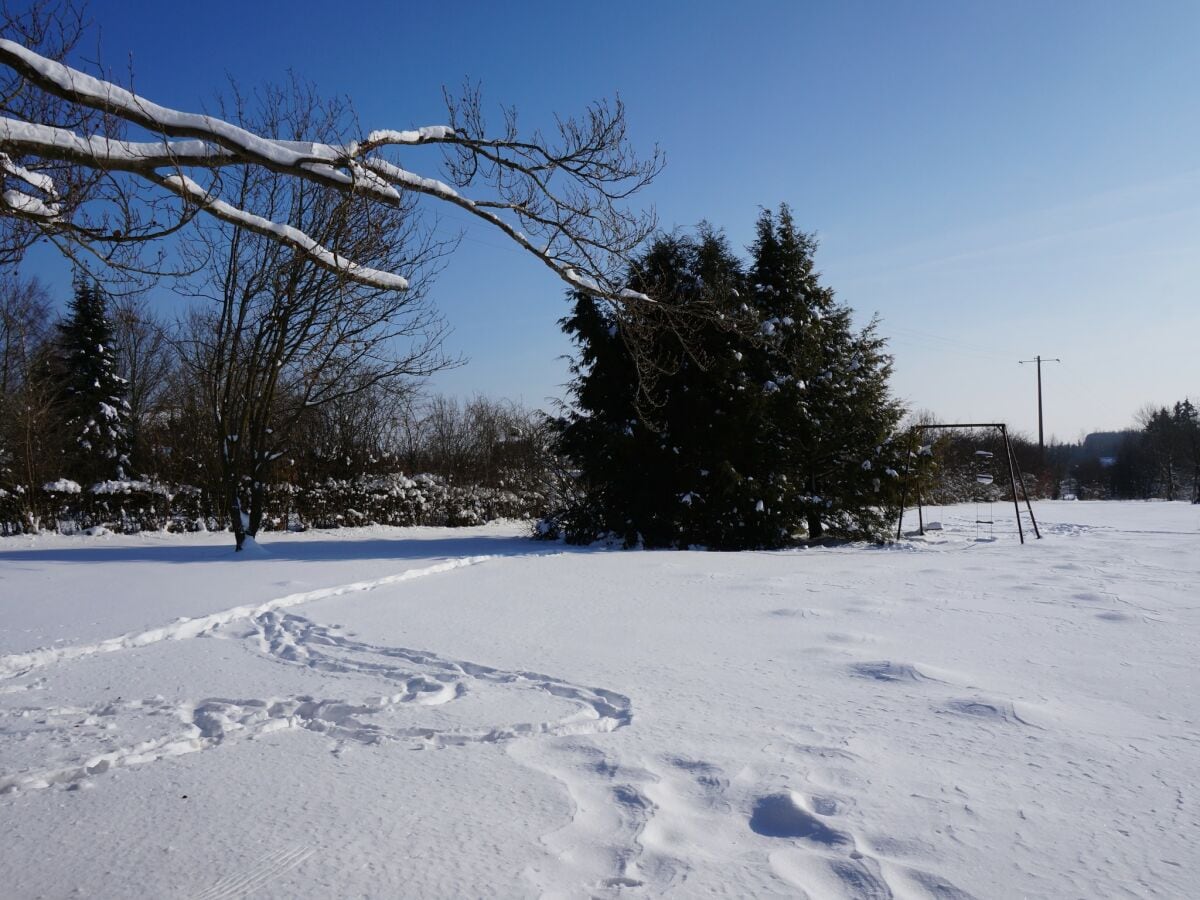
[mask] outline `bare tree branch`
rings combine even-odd
[[[41,97],[41,104],[0,104],[0,218],[23,224],[22,240],[0,248],[0,261],[18,259],[32,233],[60,237],[89,248],[111,266],[136,268],[129,255],[117,256],[111,248],[130,247],[180,229],[198,212],[243,227],[299,250],[313,262],[360,284],[392,290],[407,289],[404,273],[381,270],[341,254],[285,221],[262,218],[223,193],[221,171],[250,166],[338,191],[383,208],[405,209],[414,193],[456,206],[500,231],[574,287],[614,301],[648,299],[622,286],[629,255],[654,229],[653,213],[632,213],[622,204],[660,172],[663,160],[656,149],[649,160],[639,160],[630,150],[621,100],[594,103],[581,118],[558,119],[555,139],[519,136],[516,113],[506,109],[502,135],[487,135],[479,90],[469,86],[458,99],[447,95],[449,123],[408,130],[375,130],[358,139],[284,140],[239,126],[227,118],[172,109],[61,62],[68,45],[50,40],[41,31],[7,25],[0,41],[0,66],[9,69],[14,90]],[[413,152],[438,144],[450,183],[406,168],[396,154]],[[128,141],[123,132],[130,127],[145,131],[152,140]],[[207,188],[192,177],[201,170],[212,178]]]

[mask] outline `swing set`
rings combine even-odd
[[[970,424],[933,424],[912,426],[911,433],[913,446],[919,433],[926,431],[952,429],[975,430],[996,429],[1000,435],[1004,455],[1007,459],[1008,479],[1013,501],[1017,527],[1021,544],[1025,543],[1017,487],[1018,481],[1036,538],[1041,538],[1022,474],[1016,462],[1006,425],[1002,423],[974,423]],[[995,482],[990,470],[994,455],[991,451],[980,449],[975,452],[975,480],[978,485],[990,487]],[[901,539],[903,522],[914,454],[910,449],[902,481],[900,510],[896,535],[897,540]],[[989,536],[993,536],[994,518],[991,513],[991,499],[986,500],[988,513],[986,520],[981,518],[980,499],[976,498],[976,535],[978,540],[981,524],[989,527]],[[925,528],[919,478],[914,485],[920,535],[925,536]]]

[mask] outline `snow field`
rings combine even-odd
[[[1021,546],[998,526],[994,542],[976,542],[969,506],[936,511],[946,530],[892,546],[749,554],[590,552],[518,540],[515,529],[369,531],[276,538],[261,558],[229,562],[201,537],[41,538],[0,545],[0,813],[4,820],[0,859],[14,896],[380,896],[1188,897],[1200,834],[1193,789],[1200,775],[1197,669],[1200,510],[1180,504],[1036,504],[1045,539]],[[45,650],[34,643],[48,635],[67,638]]]

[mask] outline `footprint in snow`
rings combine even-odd
[[[825,635],[827,641],[837,644],[859,644],[876,643],[876,638],[867,634],[850,632],[830,632]]]
[[[723,796],[729,785],[729,781],[724,772],[720,767],[708,762],[681,757],[666,757],[665,762],[671,767],[685,774],[691,782],[691,791],[703,806],[713,808],[723,808],[728,805]]]
[[[778,618],[805,618],[816,617],[820,615],[818,611],[811,608],[777,608],[766,613],[767,616]]]
[[[398,743],[420,749],[435,749],[548,735],[596,734],[627,726],[633,717],[629,697],[528,671],[510,671],[408,648],[370,644],[298,615],[268,610],[250,619],[254,628],[246,642],[270,661],[341,675],[356,675],[373,682],[374,691],[362,699],[324,698],[302,695],[270,699],[212,697],[172,704],[160,698],[101,704],[87,709],[67,711],[81,723],[56,722],[40,736],[54,742],[66,734],[75,752],[40,770],[0,772],[0,794],[68,785],[109,771],[214,748],[226,742],[249,739],[282,730],[303,730],[364,744]],[[451,704],[470,693],[484,694],[521,692],[553,698],[566,708],[559,718],[521,722],[465,724],[457,728],[423,718],[420,709]],[[170,733],[145,737],[146,724],[154,715],[174,721]],[[136,735],[121,745],[119,731],[109,734],[107,719],[117,719]]]
[[[974,719],[1012,724],[1029,725],[1034,724],[1018,714],[1012,702],[979,698],[961,698],[948,701],[941,709],[945,712]]]
[[[825,817],[837,815],[842,809],[842,802],[832,796],[814,795],[811,798],[811,805],[814,813]]]
[[[757,798],[749,822],[750,829],[760,835],[777,838],[800,838],[827,846],[853,845],[853,840],[849,835],[826,825],[804,806],[799,796],[790,790]]]
[[[848,667],[854,676],[885,682],[920,682],[934,680],[925,674],[913,664],[887,660],[853,663]]]

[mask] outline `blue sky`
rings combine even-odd
[[[209,2],[199,4],[93,2],[105,64],[121,68],[131,58],[137,90],[158,101],[195,110],[220,90],[227,74],[245,88],[282,79],[290,68],[328,93],[351,96],[367,129],[441,123],[441,88],[477,78],[492,101],[516,105],[531,126],[619,91],[627,106],[633,144],[664,149],[668,167],[644,196],[667,229],[707,220],[725,229],[735,246],[748,244],[759,207],[789,202],[800,225],[821,238],[818,262],[826,280],[864,319],[877,312],[896,358],[895,389],[915,408],[928,408],[947,420],[1001,420],[1036,436],[1035,373],[1016,362],[1040,354],[1064,359],[1045,371],[1047,432],[1067,441],[1088,430],[1126,426],[1142,404],[1200,395],[1200,3],[1181,2],[795,2],[423,3]],[[569,347],[555,325],[566,308],[560,282],[498,235],[474,226],[432,293],[453,328],[447,349],[470,357],[470,364],[435,378],[435,390],[515,397],[537,407],[561,393]]]

